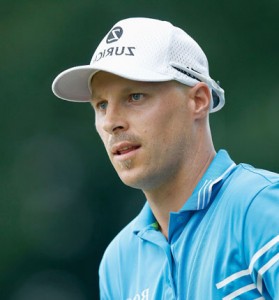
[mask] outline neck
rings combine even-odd
[[[180,210],[191,195],[194,189],[213,159],[216,153],[212,144],[210,147],[201,147],[196,151],[194,151],[180,171],[172,177],[172,179],[155,189],[147,191],[143,191],[155,217],[160,226],[162,232],[167,239],[168,237],[168,232],[169,216],[170,212],[176,212]]]

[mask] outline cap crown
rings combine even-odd
[[[175,27],[169,22],[145,18],[129,18],[121,21],[115,24],[101,42],[93,55],[90,65],[96,69],[109,70],[114,69],[114,73],[132,79],[139,80],[152,81],[169,80],[173,79],[180,80],[184,83],[194,85],[197,81],[193,82],[192,78],[185,78],[185,75],[175,69],[172,65],[172,62],[182,67],[193,69],[202,74],[208,76],[208,64],[207,59],[201,48],[189,35],[179,28]],[[127,72],[123,73],[120,69],[125,68],[129,66],[130,70],[127,77]],[[152,78],[146,75],[152,70]],[[143,69],[143,74],[140,73],[139,66]],[[132,71],[132,67],[137,68]]]

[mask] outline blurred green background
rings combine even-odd
[[[114,235],[138,213],[144,202],[142,192],[123,186],[111,166],[94,128],[94,116],[90,105],[71,103],[56,99],[51,91],[51,84],[55,76],[64,69],[77,65],[89,63],[92,53],[106,32],[120,19],[132,16],[144,16],[168,20],[183,28],[199,42],[208,57],[213,78],[220,81],[226,92],[226,105],[222,111],[210,117],[216,149],[226,148],[236,162],[246,162],[261,168],[266,168],[279,172],[278,115],[279,111],[278,58],[279,0],[255,1],[216,1],[140,0],[136,1],[68,0],[1,0],[0,36],[1,88],[1,145],[0,258],[0,299],[19,300],[77,300],[98,299],[98,265],[105,248]]]

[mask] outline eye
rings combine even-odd
[[[138,101],[142,99],[144,95],[141,93],[134,93],[130,95],[131,102],[132,101]]]
[[[102,111],[106,110],[108,103],[106,101],[102,101],[102,102],[97,103],[96,108],[101,111]]]

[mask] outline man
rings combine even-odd
[[[148,200],[139,215],[119,233],[106,250],[100,266],[100,287],[101,299],[215,299],[279,299],[279,175],[270,172],[256,169],[246,164],[236,165],[224,149],[216,153],[212,142],[209,124],[209,113],[219,111],[224,106],[224,91],[209,75],[207,58],[197,43],[182,30],[166,22],[144,18],[130,18],[118,22],[103,39],[94,54],[90,65],[71,68],[58,75],[53,84],[53,91],[60,98],[72,101],[91,102],[95,112],[96,128],[104,144],[109,157],[116,171],[125,184],[143,191]]]

